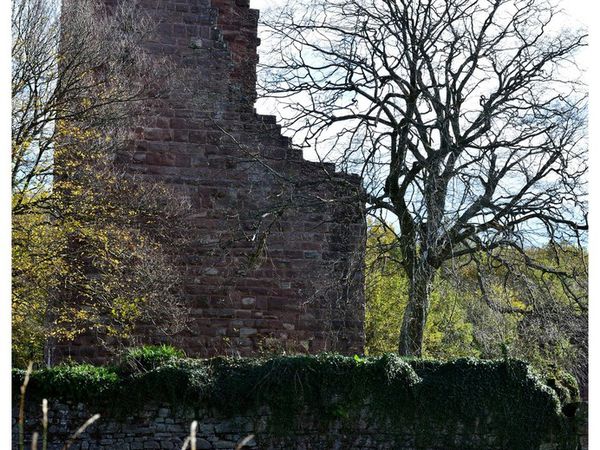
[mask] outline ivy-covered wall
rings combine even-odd
[[[577,425],[567,408],[568,392],[560,392],[563,404],[555,390],[542,383],[525,363],[516,360],[490,361],[463,359],[447,362],[405,360],[392,355],[374,358],[347,357],[325,354],[316,356],[288,356],[259,359],[214,358],[209,360],[175,358],[128,361],[113,367],[63,366],[32,373],[27,389],[25,440],[36,430],[41,433],[41,398],[52,398],[49,419],[49,449],[62,448],[69,435],[95,412],[103,416],[85,431],[71,449],[180,449],[192,421],[198,420],[197,448],[233,449],[250,434],[244,448],[277,449],[516,449],[578,449]],[[20,370],[13,373],[14,392],[18,393],[24,374]],[[18,398],[16,394],[14,413],[14,440],[18,442]]]

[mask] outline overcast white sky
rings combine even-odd
[[[563,10],[565,14],[558,16],[555,20],[553,29],[589,27],[588,23],[592,23],[594,18],[592,12],[594,5],[590,3],[593,0],[549,0],[552,2],[556,2]],[[279,111],[283,104],[278,104],[277,99],[266,99],[262,98],[257,101],[255,106],[258,113],[269,115],[276,115],[279,120],[282,115]],[[250,6],[263,12],[270,8],[281,6],[288,0],[250,0]],[[584,74],[589,66],[589,61],[591,54],[588,48],[581,50],[576,56],[579,68],[584,70]],[[314,148],[304,148],[303,155],[305,159],[315,161],[319,159]],[[588,81],[592,81],[587,72],[584,76]],[[574,77],[580,76],[580,72],[575,71]],[[283,135],[290,135],[284,128]],[[261,46],[257,51],[261,52]]]

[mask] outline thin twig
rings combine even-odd
[[[244,438],[236,445],[236,449],[234,450],[240,450],[253,439],[254,439],[254,434],[250,434]]]
[[[71,437],[67,442],[63,448],[63,450],[68,450],[74,441],[75,440],[91,425],[97,420],[100,418],[100,414],[95,414],[95,415],[88,419]]]

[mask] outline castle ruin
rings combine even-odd
[[[147,180],[162,180],[191,202],[193,221],[190,231],[193,250],[181,255],[182,301],[189,310],[189,329],[178,336],[178,343],[189,355],[204,356],[233,353],[247,356],[263,349],[282,349],[295,352],[335,351],[347,354],[362,353],[364,342],[363,254],[367,232],[359,177],[335,172],[335,166],[303,160],[302,151],[292,146],[290,140],[282,135],[274,117],[255,113],[258,11],[249,8],[249,0],[139,0],[138,7],[156,21],[156,33],[147,46],[150,56],[172,60],[177,76],[186,81],[190,95],[145,102],[131,145],[131,157],[126,163],[128,169]],[[75,359],[97,361],[100,350],[85,336],[62,350]],[[104,0],[110,7],[114,0]]]

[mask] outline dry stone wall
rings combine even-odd
[[[349,354],[362,352],[364,341],[364,304],[362,259],[366,228],[359,177],[336,172],[333,165],[308,162],[282,133],[273,116],[258,115],[253,108],[256,97],[257,29],[258,11],[250,9],[247,0],[139,0],[139,12],[152,18],[157,30],[146,46],[151,57],[165,58],[173,64],[172,77],[180,87],[168,97],[144,102],[129,150],[120,156],[127,170],[148,181],[166,182],[191,204],[190,247],[177,256],[182,276],[182,301],[189,310],[189,329],[177,337],[177,344],[192,355],[252,354],[262,349],[313,352],[331,350]],[[80,360],[101,361],[104,353],[91,336],[82,336],[75,342],[60,346],[58,354]],[[145,334],[141,328],[142,341],[157,342],[161,337]],[[110,8],[116,1],[104,0]]]
[[[393,355],[364,358],[324,354],[315,356],[300,355],[265,358],[213,358],[208,360],[172,358],[161,362],[154,358],[123,361],[120,366],[100,367],[84,364],[36,370],[29,375],[26,393],[26,437],[40,430],[42,398],[52,399],[49,431],[52,444],[57,446],[93,414],[100,413],[102,418],[81,437],[82,449],[180,448],[192,422],[197,420],[198,436],[205,448],[233,448],[247,436],[254,435],[245,448],[270,449],[332,449],[469,450],[577,450],[586,446],[587,407],[573,398],[561,397],[523,362],[516,360],[480,360],[465,358],[444,362],[428,360],[405,360]],[[18,393],[25,382],[25,370],[13,370],[13,434],[18,432],[17,418],[21,399]]]
[[[207,409],[180,411],[168,404],[148,404],[145,408],[134,415],[119,418],[102,417],[85,431],[71,446],[71,450],[110,450],[181,449],[186,438],[189,434],[191,421],[198,420],[196,449],[320,450],[342,449],[349,450],[391,449],[398,450],[463,450],[467,449],[506,450],[575,450],[578,445],[566,446],[559,444],[549,433],[547,441],[533,448],[527,446],[518,448],[506,447],[498,436],[486,430],[486,417],[481,418],[481,427],[475,429],[462,427],[458,424],[449,423],[444,426],[433,427],[424,420],[422,426],[429,427],[427,442],[417,439],[415,429],[410,426],[391,429],[373,419],[367,407],[362,411],[358,420],[352,424],[342,420],[324,421],[312,416],[304,417],[300,428],[274,432],[269,431],[268,423],[270,418],[268,408],[250,415],[225,417]],[[50,405],[48,450],[60,450],[76,430],[92,416],[92,411],[83,404],[55,402]],[[39,405],[28,404],[26,425],[26,448],[29,448],[34,430],[41,432]],[[13,448],[18,449],[18,408],[13,409]]]

